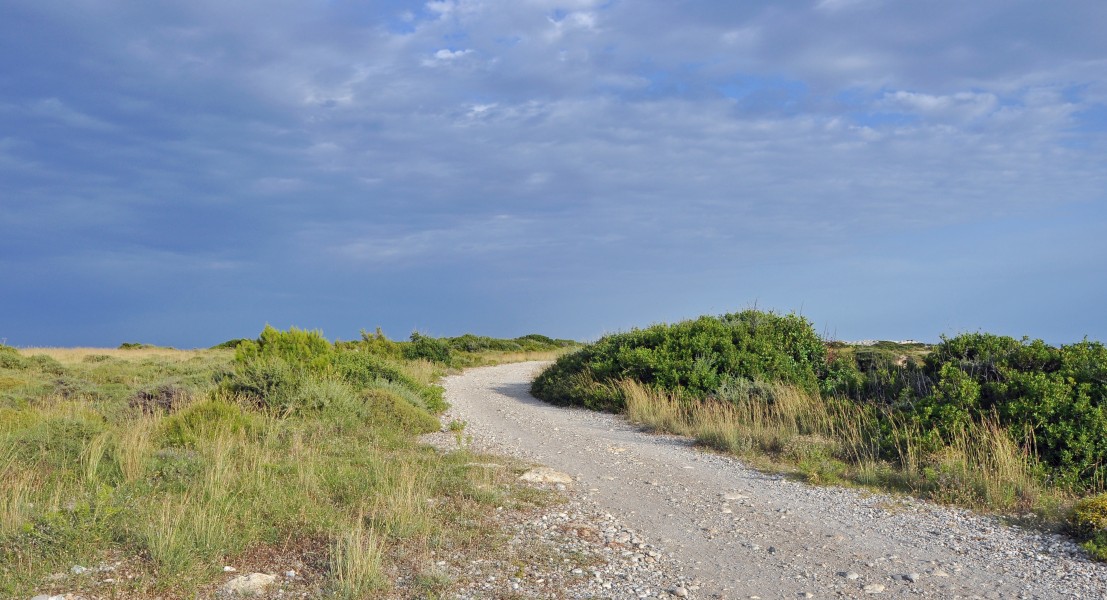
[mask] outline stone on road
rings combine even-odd
[[[674,564],[679,580],[698,582],[693,597],[743,598],[832,597],[875,593],[889,596],[1031,598],[1107,598],[1107,566],[1089,560],[1077,546],[1064,537],[1004,526],[996,519],[912,499],[841,488],[817,487],[750,469],[737,460],[696,449],[687,439],[645,433],[619,416],[550,405],[529,396],[530,381],[547,363],[518,363],[473,369],[444,379],[450,417],[466,421],[476,447],[515,455],[558,471],[575,484],[565,488],[619,519]]]

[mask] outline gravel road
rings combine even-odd
[[[1080,549],[1062,537],[1002,525],[995,519],[915,500],[837,488],[811,486],[749,469],[737,460],[701,451],[682,438],[646,434],[617,416],[551,406],[528,395],[530,382],[546,363],[519,363],[471,370],[444,380],[450,409],[445,418],[464,420],[476,446],[517,456],[573,475],[568,491],[575,501],[594,508],[591,513],[612,516],[661,556],[655,567],[665,571],[660,590],[614,586],[603,593],[613,598],[678,595],[696,598],[772,598],[906,596],[941,598],[1107,598],[1107,566],[1087,560]],[[608,523],[595,523],[597,530],[612,529]]]

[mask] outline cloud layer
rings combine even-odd
[[[540,332],[574,337],[751,305],[804,312],[831,336],[926,338],[980,328],[1059,341],[1107,336],[1107,319],[1097,305],[1107,290],[1097,274],[1106,263],[1107,45],[1096,25],[1107,21],[1103,2],[1071,2],[1064,11],[1035,2],[907,3],[861,0],[719,3],[446,0],[429,2],[196,2],[173,8],[102,0],[70,6],[16,0],[0,9],[0,273],[8,282],[0,334],[19,344],[118,343],[122,337],[194,346],[255,333],[263,323],[320,327],[339,338],[379,324],[398,337],[417,327],[435,334]]]

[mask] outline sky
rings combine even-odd
[[[1107,339],[1107,7],[1102,0],[885,1],[497,0],[376,1],[268,0],[161,2],[4,0],[0,10],[0,341],[17,346],[113,346],[129,341],[194,348],[258,334],[265,324],[321,330],[331,339],[356,339],[363,328],[403,340],[413,331],[442,337],[470,332],[507,338],[532,333],[585,340],[630,328],[752,308],[802,314],[828,339],[938,340],[939,336],[979,331],[1065,343]]]

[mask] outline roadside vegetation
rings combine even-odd
[[[497,362],[530,352],[553,353],[568,345],[538,335],[504,341],[472,336],[442,340],[416,335],[406,342],[391,341],[378,332],[356,341],[331,343],[316,331],[264,329],[256,340],[232,340],[213,349],[182,351],[129,342],[117,349],[17,349],[0,345],[0,597],[18,597],[77,591],[115,597],[190,597],[207,594],[227,578],[223,566],[294,569],[298,588],[312,597],[358,598],[387,592],[402,572],[417,596],[434,597],[451,584],[440,576],[418,576],[437,556],[462,555],[489,547],[496,530],[487,524],[497,507],[523,506],[538,499],[533,493],[510,486],[512,469],[474,468],[475,458],[464,450],[443,454],[416,442],[417,434],[441,430],[438,416],[446,407],[437,379],[453,366]],[[454,347],[461,338],[474,344]]]
[[[610,335],[560,358],[537,378],[531,391],[547,401],[626,413],[630,419],[660,431],[690,436],[713,448],[736,454],[764,468],[790,470],[814,482],[851,483],[912,493],[932,500],[1015,515],[1038,515],[1046,525],[1066,525],[1095,557],[1107,558],[1107,370],[1107,347],[1091,341],[1055,347],[1039,341],[976,333],[944,338],[934,346],[885,342],[860,347],[822,340],[804,318],[752,310]]]

